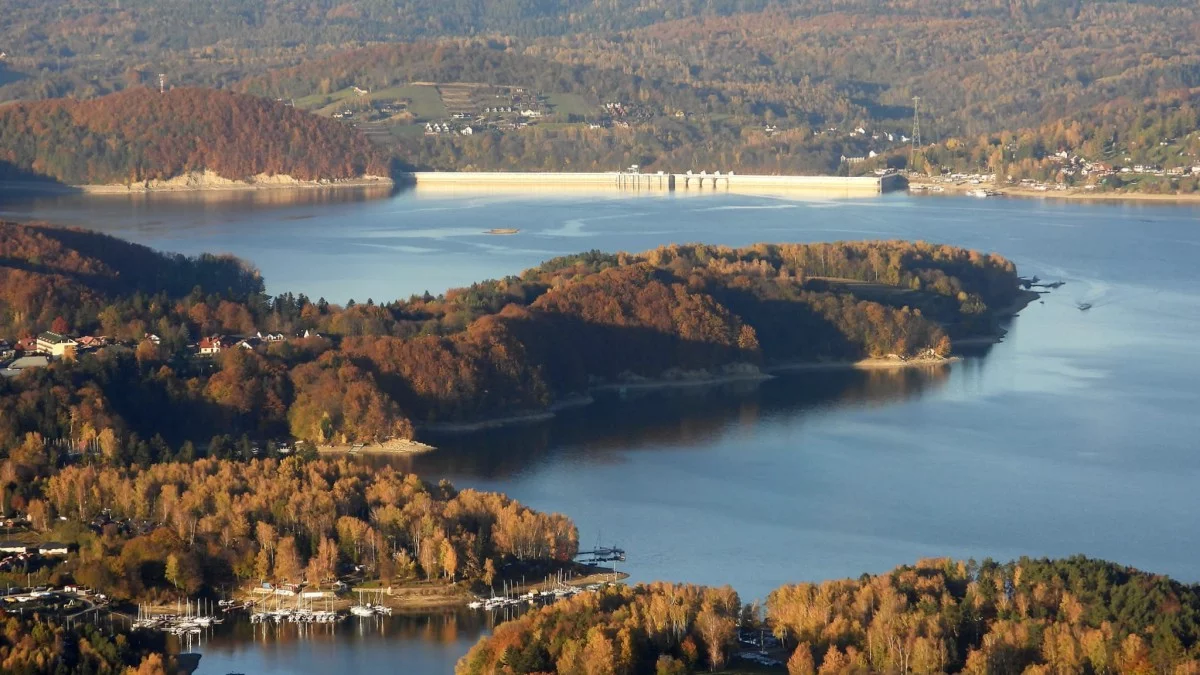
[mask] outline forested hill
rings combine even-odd
[[[162,94],[144,87],[90,100],[57,99],[0,106],[0,180],[43,178],[67,184],[128,184],[172,178],[192,172],[211,171],[226,179],[241,180],[262,174],[306,180],[334,180],[358,178],[365,175],[388,176],[388,158],[353,129],[273,101],[224,91],[183,87]]]
[[[998,312],[1014,304],[1020,293],[1014,265],[998,256],[930,244],[893,241],[763,245],[740,249],[697,245],[665,247],[640,254],[589,253],[556,259],[516,276],[387,304],[349,302],[345,307],[290,294],[266,298],[255,275],[231,259],[165,259],[157,264],[179,281],[157,291],[111,292],[113,261],[58,263],[75,256],[57,248],[68,233],[7,225],[16,232],[0,263],[5,276],[0,337],[11,340],[56,327],[78,335],[99,335],[122,345],[81,353],[76,363],[64,362],[0,381],[0,453],[21,445],[30,434],[85,448],[104,431],[127,441],[113,461],[169,455],[187,441],[226,457],[233,439],[297,438],[319,444],[369,442],[410,436],[422,425],[467,422],[541,410],[601,383],[753,373],[757,367],[796,362],[845,362],[868,358],[934,358],[948,354],[955,338],[994,334]],[[198,341],[225,335],[223,353],[201,355]],[[279,334],[278,341],[252,340],[239,347],[237,337],[261,334]]]
[[[0,222],[0,338],[14,338],[53,328],[100,327],[106,318],[134,312],[146,299],[157,297],[163,302],[190,294],[196,288],[209,289],[237,302],[249,302],[263,291],[263,281],[255,268],[231,256],[202,255],[194,258],[160,253],[146,247],[87,230]]]
[[[1200,588],[1111,563],[1077,557],[1063,560],[1023,559],[1005,564],[927,560],[881,575],[780,587],[767,598],[765,618],[741,602],[734,590],[659,583],[628,588],[619,587],[549,606],[500,625],[458,662],[458,675],[614,673],[650,673],[677,675],[748,667],[749,661],[734,659],[737,653],[759,656],[759,649],[745,644],[773,634],[760,654],[786,664],[789,675],[868,673],[1009,673],[1044,674],[1057,673],[1192,674],[1200,672]]]

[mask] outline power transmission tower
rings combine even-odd
[[[916,148],[921,145],[920,119],[919,114],[919,106],[921,98],[918,96],[913,96],[914,108],[914,114],[913,129],[910,149],[909,166],[911,172],[915,156]]]

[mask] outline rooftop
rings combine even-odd
[[[44,342],[51,344],[64,344],[74,342],[71,338],[52,331],[46,331],[38,335],[38,340]]]

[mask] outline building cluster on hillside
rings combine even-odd
[[[0,377],[15,377],[27,369],[45,367],[55,360],[73,359],[84,353],[112,345],[118,345],[128,348],[136,348],[140,342],[149,342],[156,346],[161,345],[162,341],[158,335],[146,333],[142,339],[117,342],[103,336],[90,336],[74,337],[49,331],[33,336],[24,338],[12,344],[0,339]],[[262,345],[282,342],[292,339],[304,339],[323,336],[313,331],[305,330],[290,338],[281,333],[267,333],[257,332],[253,335],[239,336],[214,335],[205,337],[188,347],[189,352],[200,357],[216,356],[229,349],[238,348],[252,350]]]
[[[472,126],[452,127],[447,123],[441,123],[434,122],[425,124],[425,135],[429,136],[440,135],[457,135],[470,136],[474,134],[474,129]]]
[[[52,359],[74,359],[79,353],[96,349],[108,343],[105,339],[92,337],[78,340],[66,335],[51,331],[47,331],[34,336],[28,336],[17,341],[14,346],[5,341],[0,341],[0,377],[14,377],[25,369],[43,367],[47,366]]]
[[[253,350],[263,345],[286,342],[289,338],[281,333],[267,333],[257,332],[253,335],[247,336],[237,336],[215,335],[202,338],[195,346],[195,355],[203,357],[211,357],[216,356],[230,349],[238,349]],[[306,330],[295,335],[293,339],[305,339],[322,336],[314,331]]]

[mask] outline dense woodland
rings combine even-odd
[[[849,361],[872,357],[945,356],[954,338],[994,333],[997,311],[1012,305],[1020,293],[1014,266],[1001,257],[950,247],[904,242],[760,245],[743,249],[697,245],[666,247],[640,254],[588,253],[550,261],[516,276],[386,304],[348,302],[345,307],[290,294],[267,297],[256,270],[232,258],[167,256],[110,237],[78,230],[7,224],[0,228],[0,337],[15,340],[50,329],[110,338],[112,345],[0,381],[0,449],[47,444],[55,454],[91,450],[116,466],[208,454],[215,457],[247,456],[248,440],[295,438],[319,444],[369,442],[409,436],[421,425],[467,421],[535,410],[583,393],[596,384],[641,378],[668,378],[792,362]],[[200,358],[194,344],[210,335],[252,335],[282,333],[287,339]]]
[[[877,576],[780,587],[767,598],[765,618],[756,606],[743,606],[733,590],[660,583],[577,597],[505,623],[479,642],[458,664],[459,675],[553,673],[562,675],[654,673],[668,675],[717,670],[729,665],[738,650],[738,625],[756,637],[759,624],[779,638],[783,648],[775,650],[791,675],[870,673],[943,673],[1002,674],[1015,673],[1169,673],[1184,675],[1200,672],[1200,588],[1106,562],[1079,557],[1061,560],[1022,560],[1005,564],[927,560]]]
[[[194,88],[176,89],[162,94],[143,87],[93,100],[60,99],[0,106],[0,180],[48,179],[67,184],[133,184],[207,170],[229,179],[245,179],[260,175],[287,175],[300,180],[331,180],[357,178],[364,175],[387,176],[390,170],[387,158],[359,134],[331,120],[322,119],[277,102],[215,90]]]
[[[573,560],[579,543],[576,528],[565,516],[537,513],[500,494],[456,490],[447,483],[428,485],[414,475],[373,468],[351,461],[321,461],[295,457],[241,462],[207,459],[142,467],[103,467],[90,463],[69,465],[47,479],[23,483],[9,499],[20,512],[27,512],[36,531],[79,546],[79,555],[52,569],[53,580],[70,579],[120,598],[166,598],[212,592],[248,581],[326,586],[360,565],[365,576],[389,584],[420,580],[481,582],[487,584],[533,565],[563,565]],[[41,460],[31,446],[13,452],[3,466],[7,476],[34,476]]]
[[[63,673],[83,675],[164,675],[178,671],[173,658],[167,655],[161,639],[155,642],[146,633],[109,635],[97,627],[86,622],[67,627],[51,617],[10,613],[0,609],[0,671],[17,675],[57,675]]]

